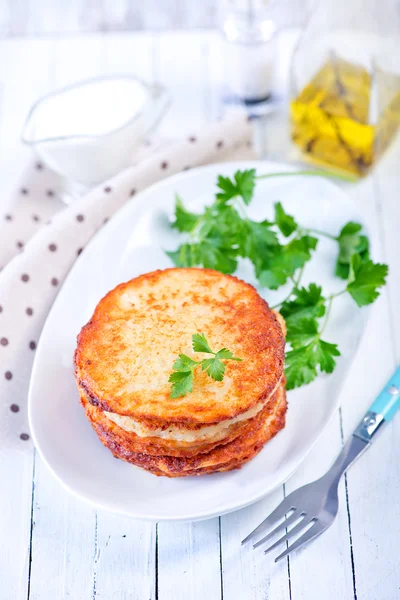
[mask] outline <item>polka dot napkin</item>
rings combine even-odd
[[[46,317],[63,281],[75,260],[89,240],[123,204],[134,199],[137,193],[158,180],[188,168],[207,163],[250,158],[255,158],[250,146],[250,125],[243,115],[236,116],[206,127],[199,133],[190,135],[182,140],[166,144],[150,145],[133,166],[68,206],[60,200],[62,181],[39,162],[29,166],[22,175],[20,186],[14,192],[5,212],[0,216],[0,287],[0,448],[10,447],[22,450],[31,447],[27,418],[27,398],[31,371],[37,344]]]

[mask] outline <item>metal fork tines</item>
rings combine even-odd
[[[263,554],[266,554],[275,548],[304,531],[303,535],[298,539],[275,559],[276,562],[287,556],[291,552],[320,534],[326,529],[328,525],[324,525],[317,517],[311,516],[293,506],[293,502],[289,502],[292,495],[287,497],[259,526],[242,541],[242,545],[255,538],[260,534],[265,532],[282,519],[283,519],[277,526],[254,544],[253,548],[256,549],[270,540],[280,531],[286,530],[285,534],[265,549]]]
[[[260,537],[253,547],[257,548],[273,538],[277,533],[285,531],[284,535],[263,551],[267,553],[281,544],[300,535],[290,546],[275,559],[275,563],[315,538],[325,531],[333,523],[338,511],[338,484],[341,476],[346,469],[365,448],[367,444],[360,438],[352,436],[345,446],[332,467],[323,477],[296,490],[284,499],[281,503],[259,526],[243,540],[242,544]]]

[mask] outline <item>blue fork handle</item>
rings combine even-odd
[[[381,392],[371,406],[353,434],[367,442],[371,442],[374,435],[378,429],[385,423],[389,422],[400,408],[400,366],[397,369]]]

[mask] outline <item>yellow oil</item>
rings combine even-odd
[[[360,176],[364,175],[390,143],[400,123],[400,84],[375,125],[370,124],[371,88],[371,75],[362,67],[333,56],[329,60],[291,103],[292,139],[313,162],[323,163]]]

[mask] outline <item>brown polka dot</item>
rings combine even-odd
[[[17,248],[22,249],[24,247],[24,243],[21,241],[17,241],[16,244]]]
[[[5,218],[6,221],[12,221],[12,217],[13,218],[11,214],[6,214],[4,218]]]
[[[161,164],[161,168],[164,169],[166,169],[168,166],[168,162],[164,161]]]
[[[20,439],[24,441],[30,440],[29,439],[29,435],[25,433],[21,433],[23,434],[20,434]]]
[[[104,224],[105,224],[109,221],[109,217],[105,217],[107,218],[104,218],[103,223]]]
[[[78,257],[80,255],[83,250],[83,248],[78,248],[77,253]]]
[[[51,243],[48,247],[48,248],[51,252],[55,252],[57,249],[57,245],[53,243]]]
[[[222,148],[224,144],[222,140],[219,140],[216,145],[217,148],[220,149]]]
[[[191,167],[187,165],[187,166],[184,167],[183,170],[184,171],[190,170],[191,168]]]
[[[0,339],[0,344],[3,346],[7,346],[9,342],[7,338],[4,337]]]
[[[106,193],[110,193],[112,190],[113,189],[109,186],[107,186],[104,188],[104,192]]]
[[[84,220],[84,215],[80,214],[79,213],[76,217],[76,220],[79,222],[83,222]]]
[[[130,195],[131,197],[135,195],[136,193],[136,189],[132,189],[130,192]]]
[[[35,165],[37,170],[43,170],[44,167],[42,163],[38,162],[37,161],[36,165]]]
[[[29,347],[31,350],[35,350],[36,348],[36,342],[34,341],[30,341],[29,343]]]
[[[31,307],[27,307],[26,309],[26,313],[28,316],[32,316],[33,314],[33,309]]]
[[[32,215],[32,217],[33,221],[38,222],[40,221],[40,217],[37,215],[36,214]]]
[[[57,278],[53,277],[51,280],[51,284],[54,286],[57,286],[59,282]]]
[[[20,192],[21,192],[22,195],[28,195],[28,193],[29,193],[27,188],[21,188]]]
[[[0,304],[0,314],[3,310],[3,308]]]
[[[28,282],[29,280],[29,276],[28,274],[24,274],[21,276],[21,280],[24,282]]]
[[[19,412],[20,409],[18,405],[17,404],[13,404],[10,406],[10,410],[15,413]]]
[[[189,141],[193,143],[197,141],[197,138],[195,136],[191,136],[187,139],[189,139]]]
[[[46,195],[49,197],[54,197],[55,193],[53,190],[50,189],[46,191]]]
[[[11,380],[12,378],[12,373],[10,371],[6,371],[5,374],[5,379],[7,380]]]

